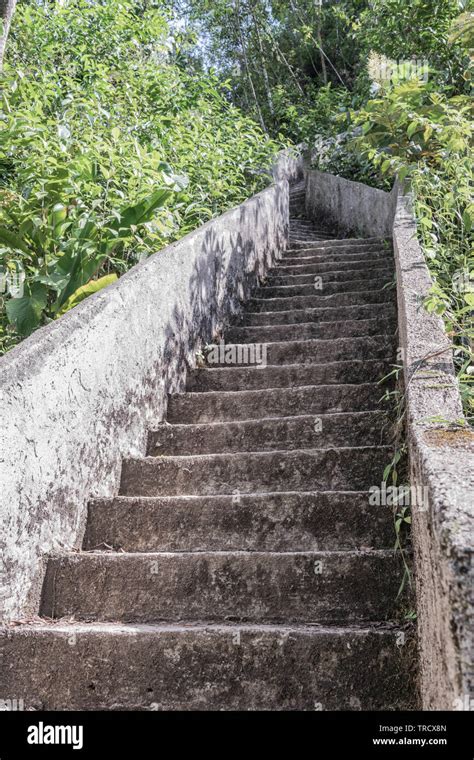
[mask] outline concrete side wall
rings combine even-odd
[[[59,320],[39,330],[0,361],[2,419],[0,437],[1,458],[0,554],[2,619],[9,620],[37,612],[45,555],[56,550],[67,550],[81,544],[88,498],[114,495],[118,489],[122,458],[144,455],[147,429],[159,423],[165,414],[168,393],[183,390],[187,365],[193,365],[198,347],[214,338],[287,245],[289,210],[288,182],[284,179],[233,210],[216,219],[132,269],[115,284],[91,297]]]
[[[399,196],[393,230],[394,250],[397,270],[400,344],[403,350],[408,440],[412,485],[416,486],[423,498],[413,509],[413,532],[420,657],[421,695],[424,710],[465,709],[469,698],[474,697],[472,675],[473,614],[472,593],[474,588],[473,561],[474,493],[474,431],[459,425],[463,420],[462,406],[454,370],[451,346],[440,317],[426,313],[420,303],[433,284],[415,233],[416,229],[409,196]]]
[[[474,449],[474,431],[466,426],[453,363],[452,348],[441,318],[427,313],[421,303],[433,284],[416,236],[416,226],[409,196],[403,196],[396,185],[390,194],[331,175],[309,169],[306,182],[306,210],[313,219],[331,223],[342,233],[369,236],[393,236],[397,275],[400,346],[403,352],[407,429],[412,484],[422,497],[422,503],[413,506],[413,539],[420,656],[421,696],[424,709],[464,709],[474,697],[473,660],[474,625],[473,621]]]
[[[363,184],[347,180],[340,177],[315,170],[308,170],[306,176],[306,211],[309,217],[327,226],[332,227],[342,234],[357,237],[391,236],[397,193],[396,188],[390,193],[375,189]]]
[[[279,153],[272,169],[273,180],[276,182],[286,179],[291,183],[295,183],[299,181],[303,180],[305,172],[304,147],[302,144],[284,150]]]

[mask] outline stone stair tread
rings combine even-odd
[[[372,250],[362,249],[358,252],[353,250],[342,253],[333,251],[327,254],[323,254],[320,252],[312,253],[308,256],[290,256],[279,259],[277,264],[273,272],[312,271],[317,267],[322,265],[329,266],[333,269],[339,267],[348,268],[351,263],[355,264],[358,269],[360,264],[370,266],[384,261],[388,266],[393,267],[394,261],[392,253],[377,248]]]
[[[394,268],[384,263],[371,267],[362,267],[358,269],[335,269],[328,270],[320,269],[316,271],[297,273],[284,273],[276,272],[270,275],[263,281],[265,285],[277,286],[280,285],[287,285],[314,284],[315,279],[319,276],[325,282],[331,282],[331,283],[348,280],[358,280],[361,276],[361,272],[365,271],[370,273],[372,279],[383,277],[387,277],[393,280]]]
[[[263,297],[262,295],[253,297],[249,300],[247,308],[252,311],[266,307],[269,312],[274,306],[276,310],[290,310],[296,307],[303,308],[323,308],[328,305],[342,306],[347,305],[362,305],[368,303],[380,303],[395,302],[395,292],[385,289],[374,290],[347,291],[334,294],[322,295],[299,295],[271,296]]]
[[[268,364],[264,367],[249,366],[245,367],[226,366],[212,367],[204,367],[188,373],[187,386],[188,391],[198,392],[216,390],[232,390],[232,384],[237,389],[243,386],[249,390],[267,387],[289,387],[303,380],[305,385],[329,384],[366,382],[368,378],[378,377],[383,378],[390,370],[390,364],[388,360],[365,360],[356,360],[337,361],[307,364],[298,364],[274,365]],[[206,384],[213,387],[206,388]]]
[[[173,424],[165,423],[148,433],[148,455],[153,456],[207,453],[296,449],[309,445],[321,445],[325,448],[340,445],[344,441],[348,445],[375,445],[385,443],[390,440],[391,427],[388,418],[382,410],[339,413],[313,415],[275,416],[251,420],[218,422],[214,421],[200,424]]]
[[[243,366],[253,366],[263,362],[263,346],[266,347],[265,364],[270,365],[321,364],[326,359],[333,362],[352,359],[395,359],[395,337],[385,333],[363,337],[358,336],[349,338],[335,337],[331,339],[311,338],[300,340],[272,341],[263,343],[260,347],[261,355],[261,362],[257,356],[255,345],[252,353],[249,348],[252,344],[241,343],[235,344],[224,344],[221,355],[219,351],[219,343],[215,349],[215,354],[207,354],[207,366],[228,366],[225,355],[228,350],[233,358],[231,363]]]
[[[369,504],[369,491],[337,491],[303,492],[293,491],[245,494],[231,495],[157,497],[122,496],[92,501],[89,505],[87,528],[83,548],[88,551],[99,548],[120,549],[129,552],[231,550],[260,551],[357,549],[367,547],[389,548],[393,547],[393,518],[391,509]]]
[[[368,337],[372,335],[379,334],[381,330],[388,332],[389,327],[394,325],[394,319],[374,317],[370,319],[360,319],[353,321],[342,320],[335,321],[304,322],[293,324],[243,325],[230,328],[227,336],[230,343],[265,343],[269,342],[295,339],[300,340],[304,338],[317,338],[329,336],[333,338],[346,337]]]
[[[267,278],[280,278],[285,276],[291,279],[297,276],[322,273],[334,274],[341,272],[350,272],[351,274],[365,268],[374,269],[384,268],[393,270],[394,266],[394,261],[382,257],[371,261],[367,260],[362,260],[334,262],[328,262],[325,264],[318,262],[312,264],[290,265],[281,265],[274,268]],[[332,269],[325,269],[324,266],[330,266]]]
[[[343,280],[322,282],[322,287],[317,287],[313,284],[283,285],[264,285],[260,287],[256,293],[256,297],[265,298],[291,297],[298,296],[309,296],[320,300],[331,295],[340,296],[344,292],[356,293],[367,292],[372,290],[379,291],[384,291],[390,286],[393,280],[393,274],[389,277],[380,277]]]
[[[382,237],[372,236],[374,237],[361,238],[363,237],[341,238],[328,238],[327,241],[329,245],[339,245],[343,246],[360,245],[365,245],[373,243],[382,244],[387,244],[387,246],[391,246],[391,242],[387,239]]]
[[[283,407],[286,416],[331,412],[358,411],[369,411],[380,407],[380,399],[383,393],[378,383],[360,383],[356,384],[332,384],[325,386],[300,386],[296,387],[252,390],[235,390],[177,394],[169,396],[167,422],[195,423],[199,422],[261,419],[278,415]]]
[[[388,623],[370,623],[341,626],[290,624],[215,623],[211,622],[137,624],[113,623],[59,623],[16,626],[0,639],[6,662],[28,661],[33,676],[25,677],[25,668],[5,667],[5,689],[21,698],[35,710],[60,710],[65,708],[83,710],[181,710],[198,709],[258,710],[371,709],[406,709],[413,702],[411,673],[403,658],[394,656],[399,628]],[[245,647],[245,659],[240,644]]]
[[[49,617],[132,622],[155,622],[159,620],[192,620],[197,618],[278,622],[343,622],[385,619],[404,573],[392,549],[362,549],[339,551],[230,551],[129,553],[125,552],[83,552],[56,556],[48,561],[42,601],[42,614]],[[244,593],[252,583],[252,594]]]
[[[288,450],[229,453],[132,458],[123,460],[120,488],[120,495],[139,495],[223,494],[299,490],[364,490],[381,483],[384,469],[393,455],[393,448],[387,445],[323,448],[312,447]]]
[[[212,630],[225,632],[235,630],[289,632],[301,632],[325,635],[343,635],[349,633],[381,633],[397,631],[404,627],[392,620],[353,622],[347,624],[291,623],[258,623],[231,621],[196,620],[175,622],[171,621],[161,621],[149,623],[127,623],[119,621],[81,621],[65,618],[45,618],[32,621],[16,621],[11,625],[5,625],[0,628],[0,637],[11,638],[18,636],[29,636],[34,633],[57,634],[69,634],[73,631],[80,633],[114,633],[134,636],[141,633],[157,633],[169,631],[185,632],[196,630]]]
[[[389,303],[364,304],[344,307],[335,306],[318,308],[318,307],[295,310],[244,313],[236,320],[233,326],[237,327],[267,325],[292,325],[311,322],[317,324],[322,322],[329,323],[345,319],[349,321],[357,321],[375,317],[379,314],[383,317],[396,319],[396,311],[395,304]]]

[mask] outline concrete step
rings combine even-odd
[[[388,274],[384,277],[371,277],[355,279],[345,279],[334,281],[330,280],[327,274],[321,276],[321,281],[310,284],[298,285],[261,286],[256,293],[256,297],[265,298],[293,297],[298,296],[317,296],[321,297],[329,295],[340,294],[346,292],[364,292],[372,290],[382,290],[392,283],[394,275],[392,273]]]
[[[303,240],[302,246],[297,246],[293,250],[290,246],[285,252],[285,254],[305,257],[306,251],[317,250],[327,250],[329,251],[341,249],[347,249],[370,248],[373,246],[384,249],[392,250],[392,241],[388,239],[376,237],[366,238],[339,238],[327,238],[326,241],[320,242],[314,246],[307,246]]]
[[[164,423],[148,435],[148,456],[208,454],[214,453],[280,450],[288,450],[317,447],[321,448],[343,446],[370,446],[389,443],[392,433],[392,427],[385,413],[381,411],[318,415],[305,415],[289,417],[285,416],[235,422],[192,424],[170,424]]]
[[[369,447],[258,452],[169,457],[147,457],[139,459],[127,459],[123,461],[120,494],[126,496],[149,496],[204,495],[282,491],[343,490],[366,490],[381,482],[384,469],[390,460],[392,451],[390,447]]]
[[[397,313],[395,303],[380,303],[378,304],[363,304],[358,306],[315,308],[300,309],[291,311],[245,312],[236,320],[235,327],[266,325],[281,325],[285,324],[290,325],[312,322],[317,323],[337,322],[343,320],[350,322],[375,318],[389,320],[395,329]]]
[[[290,286],[309,285],[313,287],[320,277],[324,284],[328,282],[333,283],[344,281],[366,279],[383,278],[387,283],[394,278],[394,268],[390,266],[385,261],[374,266],[360,267],[358,269],[346,268],[339,269],[339,265],[335,263],[331,263],[332,269],[326,269],[319,266],[316,271],[312,271],[300,273],[290,273],[286,271],[271,271],[268,275],[264,282],[264,286]]]
[[[392,508],[369,505],[369,492],[286,492],[281,493],[171,497],[121,497],[92,501],[89,505],[84,549],[91,550],[107,547],[128,552],[243,551],[319,551],[368,548],[392,548],[394,541]]]
[[[310,340],[278,342],[266,344],[216,344],[206,355],[208,367],[252,366],[259,366],[285,364],[308,364],[315,363],[319,364],[326,361],[333,361],[356,360],[364,358],[372,360],[384,359],[394,361],[396,352],[396,341],[392,333],[372,336],[344,338],[334,338],[326,340]]]
[[[325,235],[320,235],[314,234],[306,236],[294,236],[290,234],[289,237],[289,247],[298,249],[301,247],[305,248],[322,243],[326,243],[329,241],[335,239],[331,236]]]
[[[279,297],[262,297],[261,292],[247,302],[246,307],[248,312],[274,311],[282,311],[310,308],[342,307],[378,303],[395,303],[396,292],[390,288],[385,289],[342,292],[330,295],[283,296]]]
[[[331,233],[319,231],[315,229],[298,229],[290,228],[290,232],[289,237],[290,241],[295,241],[297,242],[302,241],[323,240],[327,240],[334,239],[335,235]]]
[[[348,321],[311,322],[288,325],[269,324],[271,325],[232,327],[226,331],[226,339],[231,343],[247,343],[285,341],[322,338],[337,338],[374,335],[384,333],[395,332],[396,324],[394,319],[373,318]]]
[[[394,262],[392,251],[387,251],[376,246],[370,248],[334,249],[326,253],[318,249],[304,251],[305,256],[295,256],[296,251],[292,251],[278,259],[277,266],[285,269],[295,267],[310,267],[318,265],[333,265],[331,269],[338,269],[339,263],[348,264],[352,261],[365,262],[368,264],[382,262],[387,262],[389,266],[393,266]]]
[[[343,623],[383,620],[392,614],[402,574],[402,562],[393,550],[329,552],[238,552],[132,553],[96,552],[69,554],[49,559],[43,590],[41,615],[53,618],[67,617],[77,620],[149,623],[163,621],[173,622],[206,620],[221,621],[247,621],[255,623]]]
[[[167,417],[168,422],[173,424],[210,423],[229,421],[259,419],[271,417],[309,415],[353,411],[364,411],[375,410],[380,407],[380,399],[383,393],[378,382],[352,385],[302,386],[256,390],[187,393],[176,394],[169,397]]]
[[[349,271],[352,273],[359,270],[368,271],[377,270],[383,268],[389,269],[393,272],[394,264],[393,259],[389,259],[386,254],[381,254],[379,258],[363,259],[358,259],[346,261],[337,260],[335,261],[318,261],[306,264],[303,263],[294,265],[282,264],[275,267],[269,272],[269,278],[288,276],[303,276],[320,274],[324,272],[345,271]]]
[[[310,240],[328,240],[336,238],[333,233],[322,231],[316,230],[318,229],[305,230],[290,228],[289,240],[301,241]]]
[[[264,367],[241,367],[235,366],[198,369],[187,373],[187,390],[196,392],[209,391],[233,391],[231,390],[291,387],[302,385],[357,384],[380,379],[386,376],[392,368],[388,361],[366,359],[366,360],[332,361],[319,364],[289,364],[284,366],[268,365]]]
[[[312,230],[329,232],[333,233],[335,231],[323,227],[319,224],[307,219],[299,217],[295,218],[290,217],[290,229],[297,227],[303,229],[310,229]]]
[[[302,218],[296,218],[292,219],[290,216],[290,229],[295,229],[314,230],[321,229],[310,220]]]
[[[372,625],[345,627],[329,627],[221,624],[204,623],[183,625],[65,624],[20,625],[4,631],[0,638],[0,653],[5,664],[2,691],[4,697],[23,699],[26,710],[194,710],[400,710],[413,708],[414,676],[410,653],[413,647],[413,635],[390,625]],[[407,644],[400,647],[400,635]],[[18,663],[28,663],[28,667],[18,667]]]
[[[300,234],[305,236],[309,234],[318,235],[330,236],[334,233],[328,232],[324,232],[319,229],[313,225],[308,224],[301,219],[296,219],[292,222],[290,222],[290,226],[289,230],[290,236],[299,236]]]

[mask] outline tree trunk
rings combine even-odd
[[[251,90],[257,114],[261,127],[264,132],[267,132],[266,127],[259,104],[250,69],[244,35],[241,24],[240,7],[240,3],[237,1],[236,8],[236,13],[237,27],[241,50],[242,56],[244,63],[250,88]]]
[[[262,71],[265,91],[270,113],[273,117],[274,113],[274,110],[272,94],[269,79],[268,73],[265,62],[265,55],[257,18],[254,8],[250,5],[251,14],[254,22],[254,26],[258,43],[260,58],[260,63]]]
[[[328,83],[328,77],[327,72],[326,63],[322,49],[322,43],[321,30],[319,25],[317,31],[317,39],[319,47],[320,59],[322,71],[323,81],[326,86]]]
[[[2,23],[2,27],[0,30],[0,71],[2,67],[3,57],[11,21],[16,5],[16,0],[0,0],[0,19]]]

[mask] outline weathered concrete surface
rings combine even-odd
[[[403,352],[411,474],[411,484],[424,489],[425,499],[423,507],[414,509],[413,524],[421,664],[421,693],[425,709],[453,709],[473,694],[473,567],[474,459],[474,431],[458,426],[463,421],[462,406],[454,372],[451,344],[445,332],[441,318],[426,313],[421,304],[432,284],[422,251],[416,239],[416,227],[408,198],[401,195],[396,184],[390,194],[315,170],[307,172],[306,209],[311,220],[332,224],[339,233],[393,237],[397,274],[400,345]],[[274,299],[275,308],[284,308],[284,299]],[[292,265],[299,265],[299,253],[292,253]]]
[[[391,548],[393,544],[393,517],[391,507],[370,506],[368,492],[337,492],[293,492],[254,494],[173,497],[117,497],[113,499],[97,500],[90,504],[84,548],[88,550],[99,549],[108,546],[128,552],[179,551],[324,551],[370,547]]]
[[[344,278],[345,272],[341,273],[344,279],[332,281],[328,273],[321,274],[321,285],[320,289],[316,291],[317,295],[315,297],[315,284],[295,285],[290,284],[279,286],[274,286],[270,285],[262,287],[259,292],[262,298],[270,298],[304,296],[311,296],[320,299],[333,295],[338,299],[340,294],[348,292],[354,293],[365,292],[371,290],[381,291],[393,280],[392,275],[379,275],[377,269],[370,278],[362,278],[361,274],[359,279],[348,279]]]
[[[194,392],[204,391],[237,390],[241,387],[245,387],[249,390],[253,389],[285,387],[295,385],[299,382],[305,385],[355,384],[369,381],[375,377],[385,377],[390,370],[390,359],[374,361],[369,359],[363,360],[354,358],[350,360],[335,361],[319,364],[293,364],[285,366],[250,367],[231,367],[195,370],[189,373],[187,379],[187,389]]]
[[[303,387],[239,391],[177,394],[172,396],[169,402],[167,421],[173,423],[205,423],[257,419],[282,416],[282,409],[286,417],[297,415],[350,411],[355,408],[359,411],[369,411],[380,407],[380,387],[377,382],[357,385],[301,386]]]
[[[368,304],[393,302],[393,296],[388,289],[373,289],[335,293],[331,295],[317,296],[292,296],[288,294],[282,297],[257,297],[251,298],[247,307],[249,311],[276,311],[297,309],[302,307],[315,308],[322,308],[338,306],[347,306]]]
[[[162,441],[151,435],[151,444],[164,443],[165,455],[124,458],[120,497],[92,501],[83,552],[61,551],[50,554],[40,613],[62,623],[3,627],[0,644],[6,669],[5,694],[27,695],[27,706],[143,709],[213,707],[219,708],[328,709],[406,708],[414,705],[414,691],[407,673],[413,662],[411,645],[407,646],[406,625],[387,626],[384,621],[393,614],[403,567],[389,540],[391,511],[371,503],[367,490],[381,481],[383,470],[393,454],[385,415],[380,410],[379,371],[394,354],[393,292],[364,290],[322,298],[317,295],[254,299],[263,309],[284,302],[290,315],[300,308],[356,309],[359,328],[342,329],[343,316],[328,321],[310,320],[303,340],[296,340],[290,320],[279,333],[271,307],[268,318],[239,337],[248,338],[268,329],[271,337],[290,338],[267,344],[269,367],[225,367],[227,380],[218,369],[201,369],[204,384],[195,393],[171,394]],[[223,387],[206,394],[205,385],[216,370]],[[307,337],[321,329],[328,333],[325,341]],[[372,335],[374,318],[387,333]],[[387,303],[392,319],[378,317]],[[17,659],[26,660],[26,666],[9,667]],[[374,315],[364,312],[368,304],[376,306]],[[71,619],[95,622],[81,627]],[[252,372],[261,373],[260,387]],[[246,620],[245,627],[228,622]],[[58,689],[52,684],[60,671]]]
[[[277,183],[283,180],[287,180],[291,184],[303,181],[304,177],[305,165],[302,149],[302,146],[297,145],[282,151],[278,154],[277,158],[272,168],[272,173],[273,181]]]
[[[120,494],[125,495],[157,496],[162,495],[203,495],[298,490],[365,490],[382,481],[383,470],[393,454],[392,448],[379,446],[311,450],[226,453],[197,456],[167,457],[146,457],[138,459],[128,459],[123,462]]]
[[[104,552],[73,553],[48,560],[40,614],[47,617],[94,621],[150,622],[211,620],[216,622],[237,621],[291,623],[334,623],[384,620],[392,614],[403,571],[401,563],[393,550],[327,552],[220,552],[126,553]]]
[[[327,261],[323,263],[319,261],[309,262],[302,262],[298,264],[283,265],[276,268],[268,278],[279,278],[285,275],[295,276],[298,275],[315,275],[324,272],[335,272],[350,271],[352,275],[357,270],[375,269],[385,267],[393,269],[393,261],[389,262],[385,257],[375,258],[367,259],[360,258],[342,262],[336,261]]]
[[[279,450],[305,449],[314,447],[361,446],[372,446],[386,443],[390,441],[391,424],[383,411],[369,411],[350,413],[334,413],[321,415],[316,419],[314,415],[305,415],[290,417],[281,416],[262,419],[226,422],[215,422],[208,424],[163,424],[149,435],[149,455],[156,456],[205,454],[236,451]]]
[[[294,325],[270,325],[232,328],[229,332],[230,343],[267,343],[275,341],[284,341],[334,337],[335,338],[359,337],[371,335],[390,334],[394,327],[394,320],[387,320],[375,317],[371,319],[362,319],[355,321],[339,321],[298,323]]]
[[[405,651],[413,647],[411,634],[407,633],[404,647],[400,645],[400,631],[387,626],[337,627],[229,625],[123,625],[102,623],[93,625],[63,624],[14,627],[0,641],[0,653],[8,665],[5,670],[4,693],[23,698],[27,709],[136,710],[231,710],[322,710],[397,710],[413,706],[413,669]],[[17,668],[17,662],[29,663],[31,667]]]
[[[88,498],[113,495],[119,486],[121,458],[144,454],[147,430],[163,420],[168,393],[183,389],[187,361],[191,366],[202,340],[212,340],[268,268],[287,246],[289,195],[285,179],[138,265],[113,285],[89,299],[61,319],[34,334],[0,361],[3,417],[1,427],[1,579],[2,618],[9,619],[36,611],[43,572],[42,558],[50,551],[76,547],[82,536]]]
[[[327,225],[332,226],[341,234],[357,233],[362,236],[371,235],[385,237],[390,237],[392,233],[392,227],[397,195],[396,187],[391,194],[372,188],[364,184],[347,180],[337,176],[313,170],[308,170],[306,180],[306,212],[309,218],[318,221],[323,220]]]
[[[339,319],[347,321],[355,321],[359,319],[369,318],[375,315],[383,319],[396,319],[396,311],[394,303],[378,304],[341,307],[340,309],[332,307],[324,308],[310,308],[299,310],[290,310],[265,313],[265,312],[247,313],[240,318],[238,324],[251,326],[286,325],[295,325],[308,322],[325,323],[337,322]]]
[[[421,668],[421,695],[425,709],[456,709],[474,694],[472,671],[473,619],[474,443],[474,431],[456,424],[463,421],[461,401],[454,373],[451,344],[446,334],[441,318],[427,313],[420,304],[432,284],[422,251],[416,239],[416,229],[409,197],[399,196],[393,234],[398,283],[399,324],[404,363],[408,436],[412,484],[425,489],[424,505],[414,508],[413,523]]]

